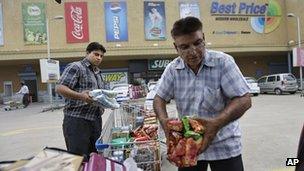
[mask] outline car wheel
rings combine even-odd
[[[281,95],[282,94],[282,90],[281,90],[278,88],[277,87],[274,91],[276,95]]]
[[[257,96],[258,96],[258,93],[255,93],[252,95]]]
[[[297,92],[295,91],[291,92],[289,93],[291,94],[295,94]]]

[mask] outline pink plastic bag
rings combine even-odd
[[[124,165],[115,161],[104,157],[99,154],[95,153],[91,153],[90,156],[90,160],[89,158],[88,164],[87,162],[83,170],[84,171],[126,171],[126,169]]]

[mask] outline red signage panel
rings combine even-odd
[[[66,33],[67,43],[77,43],[88,42],[89,40],[88,21],[88,19],[87,2],[65,2],[65,11],[66,29]]]

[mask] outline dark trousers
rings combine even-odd
[[[210,165],[211,171],[242,171],[244,170],[243,165],[242,158],[240,154],[239,156],[227,159],[222,160],[210,161],[206,161],[202,160],[197,162],[197,165],[192,167],[178,168],[178,171],[207,171],[208,164]]]
[[[86,158],[83,160],[88,161],[90,153],[92,152],[96,152],[95,143],[96,141],[100,136],[102,128],[102,122],[101,118],[95,119],[95,121],[90,121],[85,119],[67,116],[64,116],[63,125],[63,132],[67,149],[67,151],[77,154],[82,155]]]
[[[24,94],[23,97],[22,102],[25,108],[26,107],[29,105],[29,94]]]

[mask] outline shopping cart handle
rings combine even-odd
[[[98,139],[95,144],[96,149],[99,151],[104,150],[102,149],[107,149],[109,146],[109,144],[103,144],[101,140],[102,139]]]

